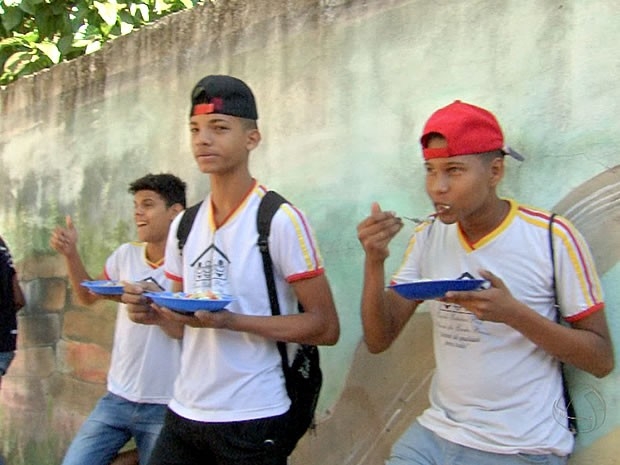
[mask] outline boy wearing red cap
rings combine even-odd
[[[272,316],[261,254],[258,246],[257,215],[259,205],[268,190],[253,178],[249,170],[249,154],[262,140],[256,121],[258,117],[253,93],[243,81],[230,76],[212,75],[199,80],[192,93],[189,126],[192,151],[199,170],[209,176],[211,191],[199,208],[181,254],[177,236],[180,221],[174,221],[169,234],[165,262],[166,275],[175,282],[174,290],[191,293],[207,289],[235,297],[225,310],[216,312],[198,311],[188,317],[157,306],[156,313],[185,325],[181,366],[164,426],[149,465],[240,465],[287,465],[288,446],[284,441],[290,400],[287,393],[276,341],[322,345],[335,345],[339,336],[338,317],[315,238],[304,214],[290,204],[282,204],[271,221],[269,247],[282,315]],[[136,322],[145,314],[152,314],[138,286],[125,287],[124,301],[134,303],[133,312]],[[303,313],[297,313],[298,301],[305,308]]]
[[[394,446],[388,464],[482,465],[543,463],[565,464],[575,442],[564,421],[554,419],[554,409],[564,405],[561,363],[568,363],[602,378],[614,368],[613,352],[605,317],[602,290],[588,247],[570,221],[498,196],[496,190],[504,174],[504,154],[523,160],[522,156],[505,145],[501,129],[493,114],[481,108],[458,101],[436,111],[426,123],[421,139],[426,169],[426,190],[437,212],[433,219],[419,225],[411,239],[402,264],[390,280],[393,285],[421,280],[486,279],[488,288],[475,291],[451,291],[428,304],[432,316],[436,369],[430,390],[430,405]],[[421,302],[407,299],[385,285],[384,261],[389,254],[388,243],[402,227],[402,221],[391,212],[383,212],[375,202],[368,217],[358,225],[358,237],[365,252],[364,283],[361,308],[365,341],[371,353],[387,350]],[[557,324],[556,295],[560,313],[569,326]],[[553,261],[551,256],[550,237],[553,241]]]

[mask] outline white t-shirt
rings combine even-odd
[[[138,324],[130,320],[125,304],[120,303],[118,307],[110,369],[108,373],[108,391],[133,402],[166,404],[171,400],[173,384],[180,366],[181,342],[166,335],[159,326]],[[149,262],[146,257],[146,243],[124,243],[106,260],[105,273],[107,279],[118,281],[122,280],[133,282],[147,279],[154,280],[165,289],[171,290],[171,283],[164,275],[163,267]]]
[[[445,439],[469,447],[495,453],[512,453],[568,455],[573,448],[573,437],[563,424],[554,419],[553,409],[563,405],[561,377],[558,360],[539,348],[517,331],[504,324],[482,321],[460,306],[435,301],[429,303],[433,321],[433,332],[436,368],[430,391],[430,406],[419,419],[420,423]],[[512,201],[510,213],[498,228],[475,244],[468,244],[457,224],[447,225],[437,221],[419,228],[411,239],[403,264],[394,276],[393,283],[401,283],[424,279],[440,279],[479,278],[479,269],[489,270],[503,280],[514,297],[548,319],[556,320],[552,282],[553,272],[549,241],[549,213],[519,205]],[[554,221],[554,241],[557,290],[563,317],[569,321],[575,321],[603,307],[602,291],[590,253],[582,237],[565,218],[556,217]]]
[[[186,327],[180,374],[175,384],[174,396],[169,407],[178,414],[191,420],[207,422],[226,422],[262,418],[282,414],[288,410],[290,402],[285,388],[280,356],[275,342],[253,334],[222,329],[194,328]],[[269,316],[271,312],[261,256],[257,244],[258,233],[256,224],[258,206],[266,191],[265,187],[256,184],[231,215],[218,228],[214,223],[210,196],[201,204],[181,256],[178,247],[176,233],[181,215],[171,225],[166,251],[165,264],[166,275],[173,280],[182,281],[186,292],[208,289],[232,295],[236,300],[226,307],[229,311],[242,314]],[[311,230],[304,215],[292,205],[283,204],[272,220],[269,242],[281,312],[287,314],[297,311],[297,300],[289,283],[324,273],[321,257]]]

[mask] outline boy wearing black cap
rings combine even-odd
[[[185,324],[181,369],[163,430],[149,464],[286,465],[288,452],[281,439],[287,426],[285,416],[290,404],[285,385],[276,341],[322,345],[335,345],[339,336],[338,317],[315,238],[303,213],[289,204],[282,204],[272,220],[269,242],[282,316],[272,316],[261,256],[257,243],[257,212],[259,204],[267,189],[251,176],[248,165],[250,152],[260,144],[261,136],[256,123],[258,117],[253,93],[245,83],[231,76],[211,75],[199,80],[192,93],[189,127],[193,155],[200,170],[209,176],[211,191],[199,209],[181,254],[177,240],[178,220],[172,225],[166,250],[165,272],[175,283],[175,290],[190,293],[205,290],[232,295],[235,299],[225,310],[216,312],[198,311],[190,316],[156,308],[165,317]],[[146,304],[138,285],[125,288],[124,302]],[[133,310],[136,320],[149,308],[135,304]],[[297,301],[303,305],[305,313],[297,313]]]
[[[428,304],[432,315],[436,369],[430,391],[430,406],[393,447],[388,464],[420,464],[511,465],[535,463],[564,464],[573,447],[573,436],[566,426],[566,416],[556,421],[558,405],[564,406],[560,362],[568,363],[602,378],[614,368],[613,353],[605,317],[602,289],[589,251],[580,233],[564,218],[499,197],[495,191],[504,174],[504,154],[523,160],[522,156],[505,146],[502,131],[493,114],[481,108],[458,101],[436,111],[426,123],[421,140],[426,170],[426,190],[436,209],[434,217],[417,228],[411,239],[402,264],[392,278],[391,284],[411,283],[420,280],[448,280],[476,278],[487,280],[488,289],[473,291],[449,291]],[[365,252],[364,284],[361,308],[365,341],[371,353],[384,352],[394,341],[421,302],[403,297],[392,288],[385,289],[384,262],[389,254],[388,243],[402,227],[402,221],[391,212],[383,212],[375,202],[368,217],[358,225],[358,237]],[[557,324],[556,289],[561,316],[570,326]]]

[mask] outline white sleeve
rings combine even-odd
[[[269,241],[270,251],[275,270],[289,282],[314,276],[323,272],[323,262],[317,242],[311,227],[304,213],[289,204],[282,204],[272,220]]]
[[[165,252],[164,269],[165,274],[169,279],[177,281],[182,281],[183,277],[183,261],[181,252],[178,246],[177,232],[180,221],[184,214],[184,211],[176,216],[171,225],[168,233]]]
[[[127,248],[128,244],[124,244],[120,246],[107,258],[104,270],[104,272],[107,278],[114,281],[119,281],[125,278],[122,273],[123,271],[123,250]]]
[[[554,245],[556,289],[562,314],[567,321],[573,321],[578,320],[597,310],[604,307],[604,297],[598,274],[588,246],[580,232],[566,219],[555,216],[553,228]]]

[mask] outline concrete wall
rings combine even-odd
[[[504,0],[408,0],[278,0],[258,2],[231,0],[215,8],[198,7],[109,44],[101,51],[0,89],[0,229],[16,256],[30,303],[20,317],[21,336],[18,357],[0,392],[0,445],[12,465],[57,464],[75,430],[103,390],[113,328],[114,306],[106,305],[85,309],[74,304],[61,261],[46,248],[50,230],[68,213],[74,216],[89,271],[98,274],[109,251],[133,235],[128,182],[148,172],[173,172],[189,182],[191,202],[201,199],[209,190],[207,179],[197,171],[189,153],[187,122],[190,87],[203,75],[214,73],[236,74],[253,86],[258,102],[263,143],[252,155],[252,169],[258,180],[283,193],[308,214],[319,238],[342,321],[343,337],[337,346],[322,350],[326,382],[319,406],[322,420],[316,435],[303,441],[292,462],[299,464],[379,464],[403,427],[426,405],[425,391],[432,366],[427,316],[422,311],[396,346],[382,356],[370,356],[360,344],[359,303],[362,255],[354,230],[374,200],[404,216],[428,214],[430,205],[424,193],[422,164],[417,139],[424,120],[433,110],[459,98],[495,111],[511,144],[528,158],[523,164],[509,160],[502,194],[571,216],[590,242],[606,289],[609,322],[616,339],[620,333],[619,303],[619,164],[620,57],[616,49],[620,38],[619,5],[614,1]],[[572,464],[612,464],[617,460],[620,417],[618,371],[599,381],[581,373],[571,373],[572,384],[579,387],[577,412],[596,427],[580,436]],[[396,268],[410,230],[396,238],[387,269]]]

